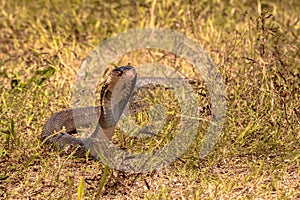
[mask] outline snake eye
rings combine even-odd
[[[121,71],[117,71],[117,73],[119,76],[122,75],[123,72]]]
[[[117,69],[113,69],[111,73],[112,74],[115,76],[119,76],[122,75],[122,71],[120,69],[116,68]]]

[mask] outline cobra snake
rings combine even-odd
[[[100,105],[95,107],[89,107],[63,110],[52,115],[45,124],[42,130],[41,138],[46,144],[53,145],[68,152],[75,151],[74,155],[80,157],[84,157],[88,151],[84,144],[90,140],[95,132],[86,138],[77,138],[71,135],[76,131],[76,127],[84,127],[89,125],[96,119],[98,119],[98,124],[102,129],[106,137],[110,140],[113,135],[115,127],[128,101],[134,90],[137,78],[136,70],[131,66],[121,66],[123,67],[116,68],[111,71],[101,90],[100,101]],[[117,92],[117,98],[118,102],[114,102],[114,106],[112,96],[113,92]],[[65,131],[61,132],[64,127]],[[74,125],[76,120],[76,126]]]
[[[139,79],[143,81],[137,84],[137,74],[135,70],[132,66],[122,66],[112,70],[103,85],[100,96],[100,106],[70,109],[61,111],[53,114],[47,121],[43,127],[41,135],[41,140],[47,144],[52,146],[56,146],[58,149],[63,150],[68,154],[72,152],[76,157],[86,157],[88,150],[84,144],[89,144],[96,132],[96,131],[86,138],[77,138],[72,135],[77,132],[76,127],[87,127],[97,120],[98,120],[98,126],[100,126],[104,134],[109,141],[112,137],[117,123],[130,98],[134,91],[135,87],[140,86],[153,84],[154,83],[158,85],[164,84],[166,79],[162,78],[149,78]],[[193,84],[196,82],[194,81],[185,79],[188,83]],[[113,97],[112,95],[114,91],[117,97]],[[89,155],[93,158],[96,158],[92,155]],[[64,127],[65,131],[61,131]]]

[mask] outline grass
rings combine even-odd
[[[300,97],[300,69],[299,36],[300,30],[299,13],[300,5],[298,1],[183,1],[134,1],[110,2],[77,0],[64,2],[47,0],[39,1],[4,1],[0,1],[0,84],[0,199],[89,199],[93,198],[112,199],[261,199],[300,199],[300,193]],[[86,55],[102,41],[120,32],[135,28],[150,27],[171,28],[196,39],[206,50],[216,64],[225,81],[228,100],[227,120],[222,135],[213,151],[206,158],[197,158],[202,139],[195,140],[187,153],[170,166],[154,172],[141,174],[128,174],[109,169],[95,161],[64,156],[42,145],[39,136],[44,123],[52,113],[72,107],[72,91],[77,71]],[[131,63],[135,65],[150,62],[157,62],[177,67],[184,66],[184,70],[189,68],[185,62],[170,54],[155,50],[132,52],[116,61],[116,65]],[[131,141],[119,132],[113,141],[127,147],[125,141]],[[209,106],[208,99],[203,98],[203,118],[209,118]],[[199,139],[207,127],[204,122],[199,129]],[[187,70],[185,75],[192,77],[197,75]],[[157,139],[165,144],[170,138],[162,140]]]

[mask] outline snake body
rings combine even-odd
[[[88,150],[83,143],[88,142],[93,135],[93,134],[86,138],[77,138],[71,135],[76,131],[76,127],[85,127],[98,120],[98,124],[107,138],[111,139],[116,125],[129,99],[133,92],[136,82],[137,77],[135,69],[130,66],[121,66],[123,67],[116,68],[110,73],[101,90],[100,102],[100,106],[71,109],[61,111],[52,115],[45,124],[42,130],[41,138],[46,144],[53,145],[68,152],[75,151],[74,155],[80,157],[84,157]],[[65,132],[61,132],[64,126]],[[115,95],[113,97],[113,91]],[[76,126],[74,125],[76,120]]]
[[[55,146],[68,154],[72,152],[78,157],[86,157],[88,149],[86,148],[84,144],[90,144],[93,137],[97,134],[96,130],[89,136],[85,138],[75,138],[72,133],[77,133],[76,127],[88,127],[95,122],[97,122],[105,136],[110,140],[112,137],[117,123],[124,109],[135,89],[136,88],[152,85],[163,85],[171,82],[186,81],[186,82],[194,85],[195,81],[186,79],[176,78],[171,79],[161,78],[141,78],[137,80],[137,74],[135,70],[132,66],[122,66],[111,71],[102,88],[100,96],[100,105],[95,107],[87,107],[64,110],[53,114],[47,121],[42,129],[41,140],[50,145]],[[63,127],[65,131],[62,131]]]

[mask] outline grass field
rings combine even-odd
[[[192,0],[169,1],[94,1],[76,0],[63,2],[56,0],[30,1],[26,0],[16,1],[0,0],[0,164],[0,199],[245,199],[300,199],[300,21],[300,2],[296,0],[288,1],[246,1]],[[226,85],[228,105],[226,122],[220,138],[213,151],[203,158],[198,157],[201,140],[196,140],[185,155],[169,166],[151,173],[129,174],[106,168],[103,164],[90,160],[76,158],[66,155],[62,155],[43,145],[39,139],[44,122],[55,112],[72,107],[72,91],[77,72],[83,59],[102,41],[124,31],[145,27],[159,27],[173,29],[196,39],[214,61]],[[130,63],[135,65],[147,62],[159,62],[173,66],[181,66],[184,61],[177,61],[171,54],[160,60],[163,53],[153,50],[129,53],[115,62],[116,66]],[[113,140],[121,144],[125,143],[122,134],[117,134]],[[199,139],[208,126],[204,124],[199,129]],[[209,110],[209,103],[202,106]]]

